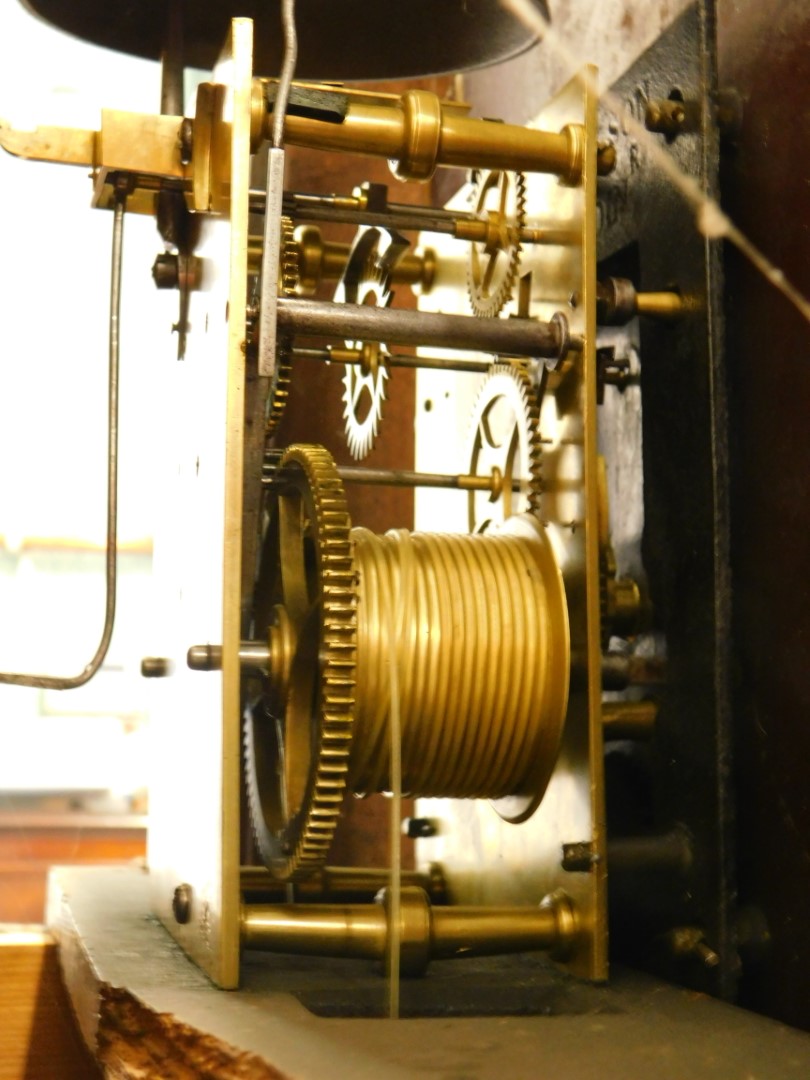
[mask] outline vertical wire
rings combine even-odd
[[[649,156],[694,210],[697,229],[710,240],[724,239],[734,245],[766,279],[771,285],[784,295],[806,321],[810,322],[810,300],[800,290],[736,225],[725,213],[718,202],[702,189],[694,178],[683,171],[674,158],[645,126],[636,119],[615,94],[600,89],[596,80],[586,73],[580,72],[580,77],[616,117],[620,119],[644,147]],[[579,59],[556,32],[544,14],[529,0],[499,0],[501,7],[510,12],[528,29],[537,34],[574,72],[580,68]]]
[[[282,238],[281,227],[284,175],[284,159],[283,140],[285,119],[298,51],[294,0],[282,0],[281,17],[284,44],[278,88],[273,112],[272,143],[267,155],[267,172],[265,196],[265,214],[261,277],[258,359],[258,373],[260,377],[273,377],[276,366],[279,276]]]
[[[398,574],[393,610],[389,610],[388,624],[389,650],[389,684],[390,692],[389,715],[391,795],[389,817],[390,897],[388,932],[388,956],[387,961],[388,983],[388,1015],[390,1019],[398,1019],[400,1006],[400,966],[401,856],[401,790],[402,786],[401,729],[397,643],[397,630],[394,619],[400,608],[402,587],[401,578]]]
[[[282,64],[273,114],[272,142],[274,147],[282,148],[285,119],[292,81],[297,61],[298,45],[295,21],[295,0],[282,0],[281,15],[284,44]]]
[[[388,947],[388,1014],[390,1019],[398,1019],[400,1011],[400,933],[401,891],[402,756],[398,641],[404,638],[410,623],[410,594],[412,550],[410,534],[403,532],[396,547],[399,574],[395,575],[394,603],[389,608],[387,624],[389,642],[389,679],[390,695],[389,712],[391,800],[389,823],[391,864]]]

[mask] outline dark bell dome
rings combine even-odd
[[[375,80],[454,72],[488,65],[519,54],[533,43],[533,35],[495,0],[297,0],[296,8],[299,48],[296,76],[304,79]],[[169,8],[168,0],[22,0],[24,7],[61,30],[92,43],[145,58],[160,58]],[[177,0],[184,12],[184,64],[207,70],[214,65],[232,16],[253,18],[255,25],[255,72],[269,77],[278,74],[281,60],[280,0],[230,0]],[[545,0],[534,1],[545,12]]]

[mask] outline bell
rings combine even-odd
[[[532,45],[536,38],[495,0],[296,0],[296,18],[299,46],[296,78],[341,81],[380,80],[456,72],[500,62],[521,53]],[[106,0],[20,0],[27,9],[61,30],[98,45],[153,60],[163,53],[169,16],[175,4],[183,14],[183,65],[207,70],[213,68],[233,16],[254,19],[255,74],[273,77],[280,72],[282,43],[280,0],[206,0],[130,0],[116,4]],[[545,0],[533,1],[547,15]]]

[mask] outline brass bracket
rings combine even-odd
[[[136,178],[128,203],[128,212],[153,214],[154,210],[154,193],[163,181],[173,181],[185,186],[190,171],[181,159],[181,139],[182,117],[136,113],[117,110],[103,110],[99,131],[43,126],[30,131],[20,131],[0,120],[0,146],[12,155],[30,160],[88,167],[92,170],[94,189],[93,206],[112,209],[114,202],[114,176],[118,173],[126,173]]]

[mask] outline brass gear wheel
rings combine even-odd
[[[266,412],[266,435],[274,435],[285,409],[288,400],[292,367],[290,351],[292,342],[288,339],[282,339],[277,344],[274,370],[271,379]],[[295,239],[292,219],[285,216],[281,218],[281,244],[279,274],[279,290],[282,295],[291,296],[296,294],[299,282],[299,260],[298,245]]]
[[[400,706],[401,790],[416,797],[489,798],[505,821],[524,821],[538,806],[554,766],[567,707],[570,665],[570,639],[564,585],[547,533],[533,514],[517,514],[491,535],[435,534],[392,530],[382,536],[351,526],[336,467],[323,447],[294,446],[271,457],[274,504],[256,591],[254,638],[266,636],[269,656],[264,696],[247,714],[245,733],[247,788],[256,839],[266,865],[280,880],[294,880],[318,868],[325,861],[345,793],[364,794],[392,790],[390,714],[394,692]],[[393,670],[404,675],[394,688]]]
[[[281,217],[281,244],[279,274],[279,286],[283,295],[290,296],[297,292],[299,284],[299,247],[294,234],[294,228],[292,219],[286,216]]]
[[[500,493],[468,492],[468,526],[471,533],[483,533],[500,526],[513,514],[528,511],[538,515],[542,490],[542,443],[539,427],[540,412],[538,398],[525,364],[500,362],[491,367],[481,387],[473,411],[468,440],[469,472],[473,475],[486,475],[497,469],[502,479]],[[512,487],[516,481],[525,486],[525,491],[515,492]]]
[[[518,271],[522,247],[518,233],[525,224],[526,182],[523,173],[494,170],[479,176],[474,195],[474,215],[488,224],[487,240],[470,244],[468,268],[468,291],[473,312],[480,317],[493,317],[499,314],[511,297]]]
[[[349,451],[356,460],[362,460],[370,452],[379,429],[388,374],[385,358],[385,346],[378,342],[351,342],[346,343],[348,348],[362,348],[363,358],[361,364],[347,364],[343,380],[344,390],[343,394],[345,430]],[[393,296],[390,286],[390,275],[394,266],[409,245],[405,239],[395,232],[367,227],[356,239],[335,297],[338,302],[384,307],[390,306]]]
[[[293,445],[283,452],[275,478],[273,503],[263,549],[254,610],[254,636],[269,638],[272,657],[269,684],[275,688],[247,710],[244,731],[245,768],[249,806],[257,847],[265,864],[280,881],[301,877],[323,864],[332,840],[346,787],[355,708],[356,622],[356,577],[349,533],[350,523],[343,488],[332,458],[322,447]]]

